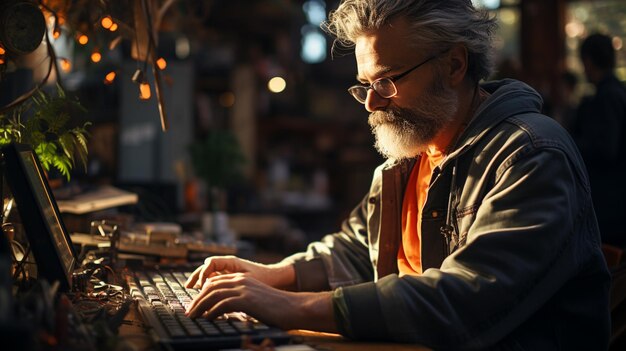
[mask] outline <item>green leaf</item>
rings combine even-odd
[[[86,122],[77,127],[73,120],[78,113],[83,113],[87,111],[76,98],[70,98],[58,83],[55,91],[48,93],[42,89],[38,90],[24,102],[0,115],[0,145],[16,142],[30,144],[37,155],[44,169],[49,170],[52,166],[69,179],[71,169],[79,162],[86,170],[88,153],[87,129],[92,123]]]
[[[72,167],[70,159],[64,156],[60,155],[56,155],[52,160],[51,162],[55,169],[56,168],[69,182],[70,176],[70,171]]]
[[[75,140],[73,134],[69,133],[67,134],[60,135],[58,140],[64,155],[68,158],[72,160],[72,164],[73,166],[73,161],[72,157],[75,151]]]

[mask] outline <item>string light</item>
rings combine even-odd
[[[91,58],[92,62],[97,63],[101,61],[102,57],[102,55],[98,52],[96,51],[91,54]]]
[[[67,59],[66,58],[62,58],[60,64],[61,62],[61,68],[64,72],[68,72],[71,70],[72,66],[71,62]]]
[[[78,42],[82,45],[86,45],[88,43],[89,39],[87,35],[83,34],[82,34],[78,36]]]
[[[142,70],[138,69],[132,80],[138,85],[139,93],[139,99],[144,100],[150,100],[152,94],[150,84],[144,75],[146,67]],[[99,23],[101,28],[109,30],[111,32],[115,32],[119,29],[119,25],[115,21],[110,15],[105,15],[100,18]],[[65,21],[62,17],[57,17],[57,22],[52,32],[53,39],[57,39],[62,35],[60,27]],[[72,62],[65,58],[60,58],[59,69],[65,72],[70,72],[72,69]],[[107,85],[113,84],[117,76],[116,71],[110,71],[104,75],[103,83]],[[87,34],[78,32],[75,37],[76,42],[81,45],[87,45],[90,40]],[[90,56],[90,60],[94,63],[99,63],[103,59],[102,55],[98,50],[94,50]],[[161,57],[154,62],[156,67],[160,70],[165,70],[167,66],[167,62],[165,58]]]
[[[150,99],[151,95],[151,89],[149,84],[147,81],[143,81],[145,82],[140,83],[139,88],[140,93],[139,98],[142,100],[146,100]]]
[[[138,68],[133,75],[132,80],[135,83],[139,85],[139,99],[142,100],[146,100],[150,99],[151,95],[151,88],[144,75],[144,71]]]
[[[165,59],[161,57],[156,62],[157,67],[161,70],[163,70],[167,67],[167,63]]]
[[[101,26],[106,29],[110,29],[111,27],[114,23],[111,17],[110,16],[106,16],[101,19]]]
[[[116,73],[115,71],[111,71],[105,75],[104,84],[109,85],[113,83],[116,77]]]

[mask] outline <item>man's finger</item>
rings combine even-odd
[[[218,303],[224,299],[238,295],[238,292],[234,289],[223,288],[225,289],[218,289],[209,291],[203,296],[199,299],[194,301],[187,312],[187,315],[191,318],[195,318],[201,315],[206,311],[211,309]],[[210,314],[215,314],[210,311],[209,310]],[[202,295],[198,295],[199,297]]]
[[[216,303],[209,309],[205,313],[206,318],[212,320],[226,313],[238,311],[242,310],[241,302],[241,298],[238,294],[231,297],[226,297],[220,300]]]
[[[197,280],[199,275],[202,268],[202,266],[197,267],[193,272],[188,278],[185,284],[185,287],[188,288],[192,288]]]
[[[213,290],[226,289],[231,289],[240,285],[234,281],[231,275],[217,275],[204,280],[204,281],[198,295],[194,298],[189,306],[189,311],[193,310],[201,301],[211,294]]]

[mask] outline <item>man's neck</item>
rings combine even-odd
[[[474,86],[464,86],[459,94],[459,108],[457,112],[457,115],[447,128],[443,129],[441,133],[439,133],[428,147],[436,149],[446,153],[453,147],[457,140],[470,122],[481,103],[490,95],[490,94],[483,90],[477,84]]]

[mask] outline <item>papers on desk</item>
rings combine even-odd
[[[111,186],[105,185],[107,186],[101,186],[93,190],[73,196],[72,198],[64,200],[57,200],[57,204],[60,212],[64,213],[81,214],[126,205],[136,204],[138,201],[138,195],[134,193]]]
[[[200,241],[182,234],[174,243],[154,242],[147,241],[137,238],[145,235],[133,233],[122,232],[118,246],[119,252],[150,256],[155,256],[165,258],[188,258],[199,254],[203,256],[212,255],[233,255],[237,253],[237,248],[233,245],[225,245]],[[105,249],[110,247],[110,239],[99,235],[80,233],[70,233],[73,244],[92,246]]]

